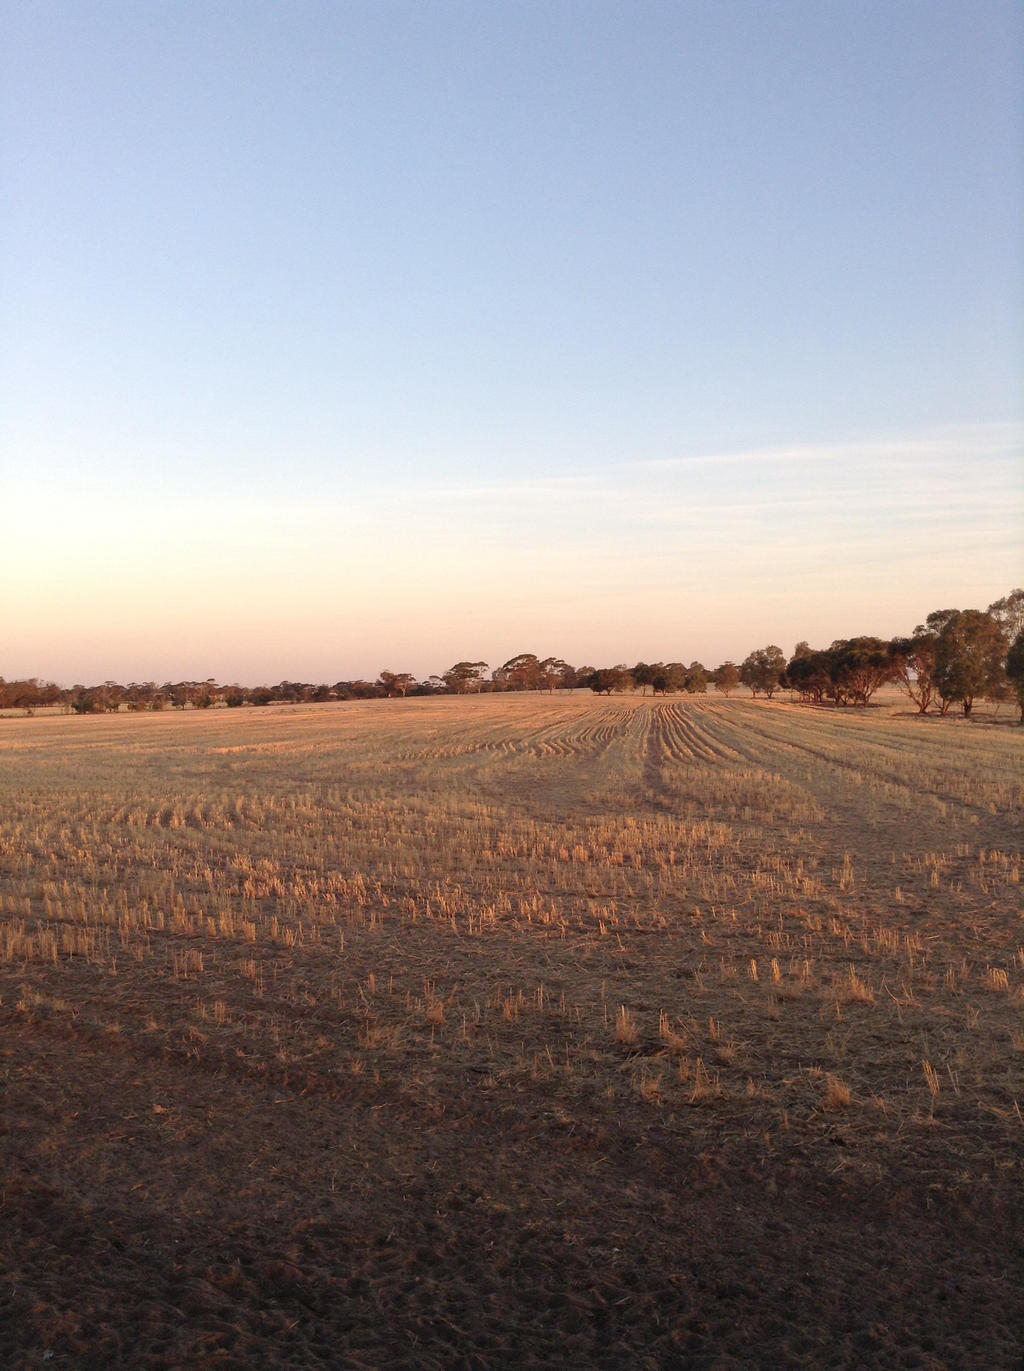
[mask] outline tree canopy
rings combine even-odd
[[[751,652],[740,666],[740,678],[743,684],[747,685],[754,696],[762,693],[770,700],[782,684],[785,676],[786,662],[784,655],[778,646],[771,644]]]
[[[1002,681],[1008,644],[1006,634],[990,613],[977,610],[946,611],[936,637],[934,673],[938,692],[943,701],[960,702],[964,716],[970,715],[976,698],[996,689]]]

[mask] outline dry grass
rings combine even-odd
[[[1009,1366],[1022,1344],[1005,1316],[993,1343],[991,1311],[1008,1290],[982,1248],[960,1295],[929,1303],[926,1252],[887,1297],[869,1254],[832,1257],[839,1286],[875,1281],[873,1314],[847,1330],[846,1362],[810,1314],[792,1346],[771,1326],[790,1299],[721,1294],[721,1320],[696,1314],[700,1263],[733,1265],[723,1233],[686,1240],[675,1176],[684,1173],[693,1206],[734,1192],[751,1216],[751,1262],[776,1193],[834,1193],[840,1207],[887,1186],[893,1224],[927,1232],[935,1203],[959,1206],[957,1260],[963,1270],[975,1213],[980,1233],[1020,1195],[1022,1146],[1021,747],[1015,730],[880,710],[833,712],[739,700],[661,701],[578,697],[409,700],[209,714],[0,721],[0,1006],[13,1111],[5,1143],[4,1193],[80,1215],[107,1213],[134,1255],[117,1319],[137,1319],[135,1342],[106,1365],[194,1364],[186,1327],[157,1335],[132,1307],[145,1282],[144,1232],[177,1233],[199,1249],[225,1231],[240,1275],[204,1256],[189,1279],[221,1290],[193,1319],[226,1364],[335,1364],[303,1334],[257,1327],[261,1301],[296,1319],[302,1271],[319,1271],[317,1328],[326,1330],[340,1250],[321,1221],[357,1245],[364,1274],[339,1304],[377,1327],[382,1306],[399,1328],[387,1347],[360,1333],[344,1355],[355,1365],[549,1365],[579,1324],[573,1300],[608,1309],[601,1338],[574,1351],[593,1365],[748,1363],[749,1339],[774,1340],[776,1364],[891,1366],[906,1350],[907,1287],[929,1308],[935,1364]],[[17,1276],[5,1307],[24,1367],[48,1349],[74,1362],[107,1336],[102,1292],[78,1290],[68,1262],[37,1241],[7,1253]],[[408,1285],[474,1256],[483,1263],[446,1319],[464,1338],[430,1321]],[[513,1256],[525,1246],[544,1270],[569,1262],[565,1299],[541,1321]],[[795,1198],[775,1249],[833,1241]],[[679,1280],[627,1284],[616,1251],[640,1270],[650,1250]],[[509,1264],[489,1315],[483,1290],[499,1253]],[[262,1243],[282,1270],[256,1279],[249,1264]],[[659,1319],[622,1301],[658,1289]],[[155,1265],[166,1284],[176,1265],[169,1246]]]

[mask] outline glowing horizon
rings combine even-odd
[[[642,487],[629,467],[578,477],[462,488],[364,491],[357,505],[243,506],[225,529],[213,509],[200,521],[185,503],[152,509],[71,493],[62,501],[39,490],[35,519],[4,532],[5,553],[14,562],[37,558],[32,603],[7,609],[8,638],[25,644],[8,677],[34,674],[66,684],[91,680],[207,679],[257,683],[375,678],[380,669],[411,670],[420,680],[466,658],[499,665],[520,650],[562,656],[576,665],[650,659],[700,661],[711,667],[772,640],[788,652],[800,638],[821,646],[837,637],[908,632],[932,610],[952,604],[984,608],[1019,582],[1014,491],[1020,432],[1003,427],[911,442],[810,450],[732,454],[713,460],[717,482],[689,495],[686,479],[701,462],[649,464]],[[790,488],[776,471],[768,489],[752,486],[752,473],[813,463]],[[744,498],[735,499],[736,471],[743,472]],[[605,549],[596,565],[586,563],[592,546]],[[97,620],[107,629],[100,642],[91,639]],[[460,513],[454,526],[447,512],[454,500]]]

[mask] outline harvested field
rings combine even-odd
[[[0,1081],[0,1345],[4,1368],[507,1368],[885,1368],[1019,1370],[1024,1358],[1024,905],[1021,882],[1022,748],[1017,728],[915,716],[902,707],[840,712],[746,700],[570,697],[469,697],[103,718],[0,720]]]

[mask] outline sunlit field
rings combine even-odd
[[[463,1368],[578,1367],[1019,1369],[1024,1353],[1021,1238],[1024,1216],[1024,931],[1020,852],[1024,798],[1021,731],[1008,724],[919,717],[900,700],[859,712],[736,699],[532,695],[379,701],[257,710],[0,720],[0,979],[4,1100],[0,1141],[0,1361],[6,1367]]]

